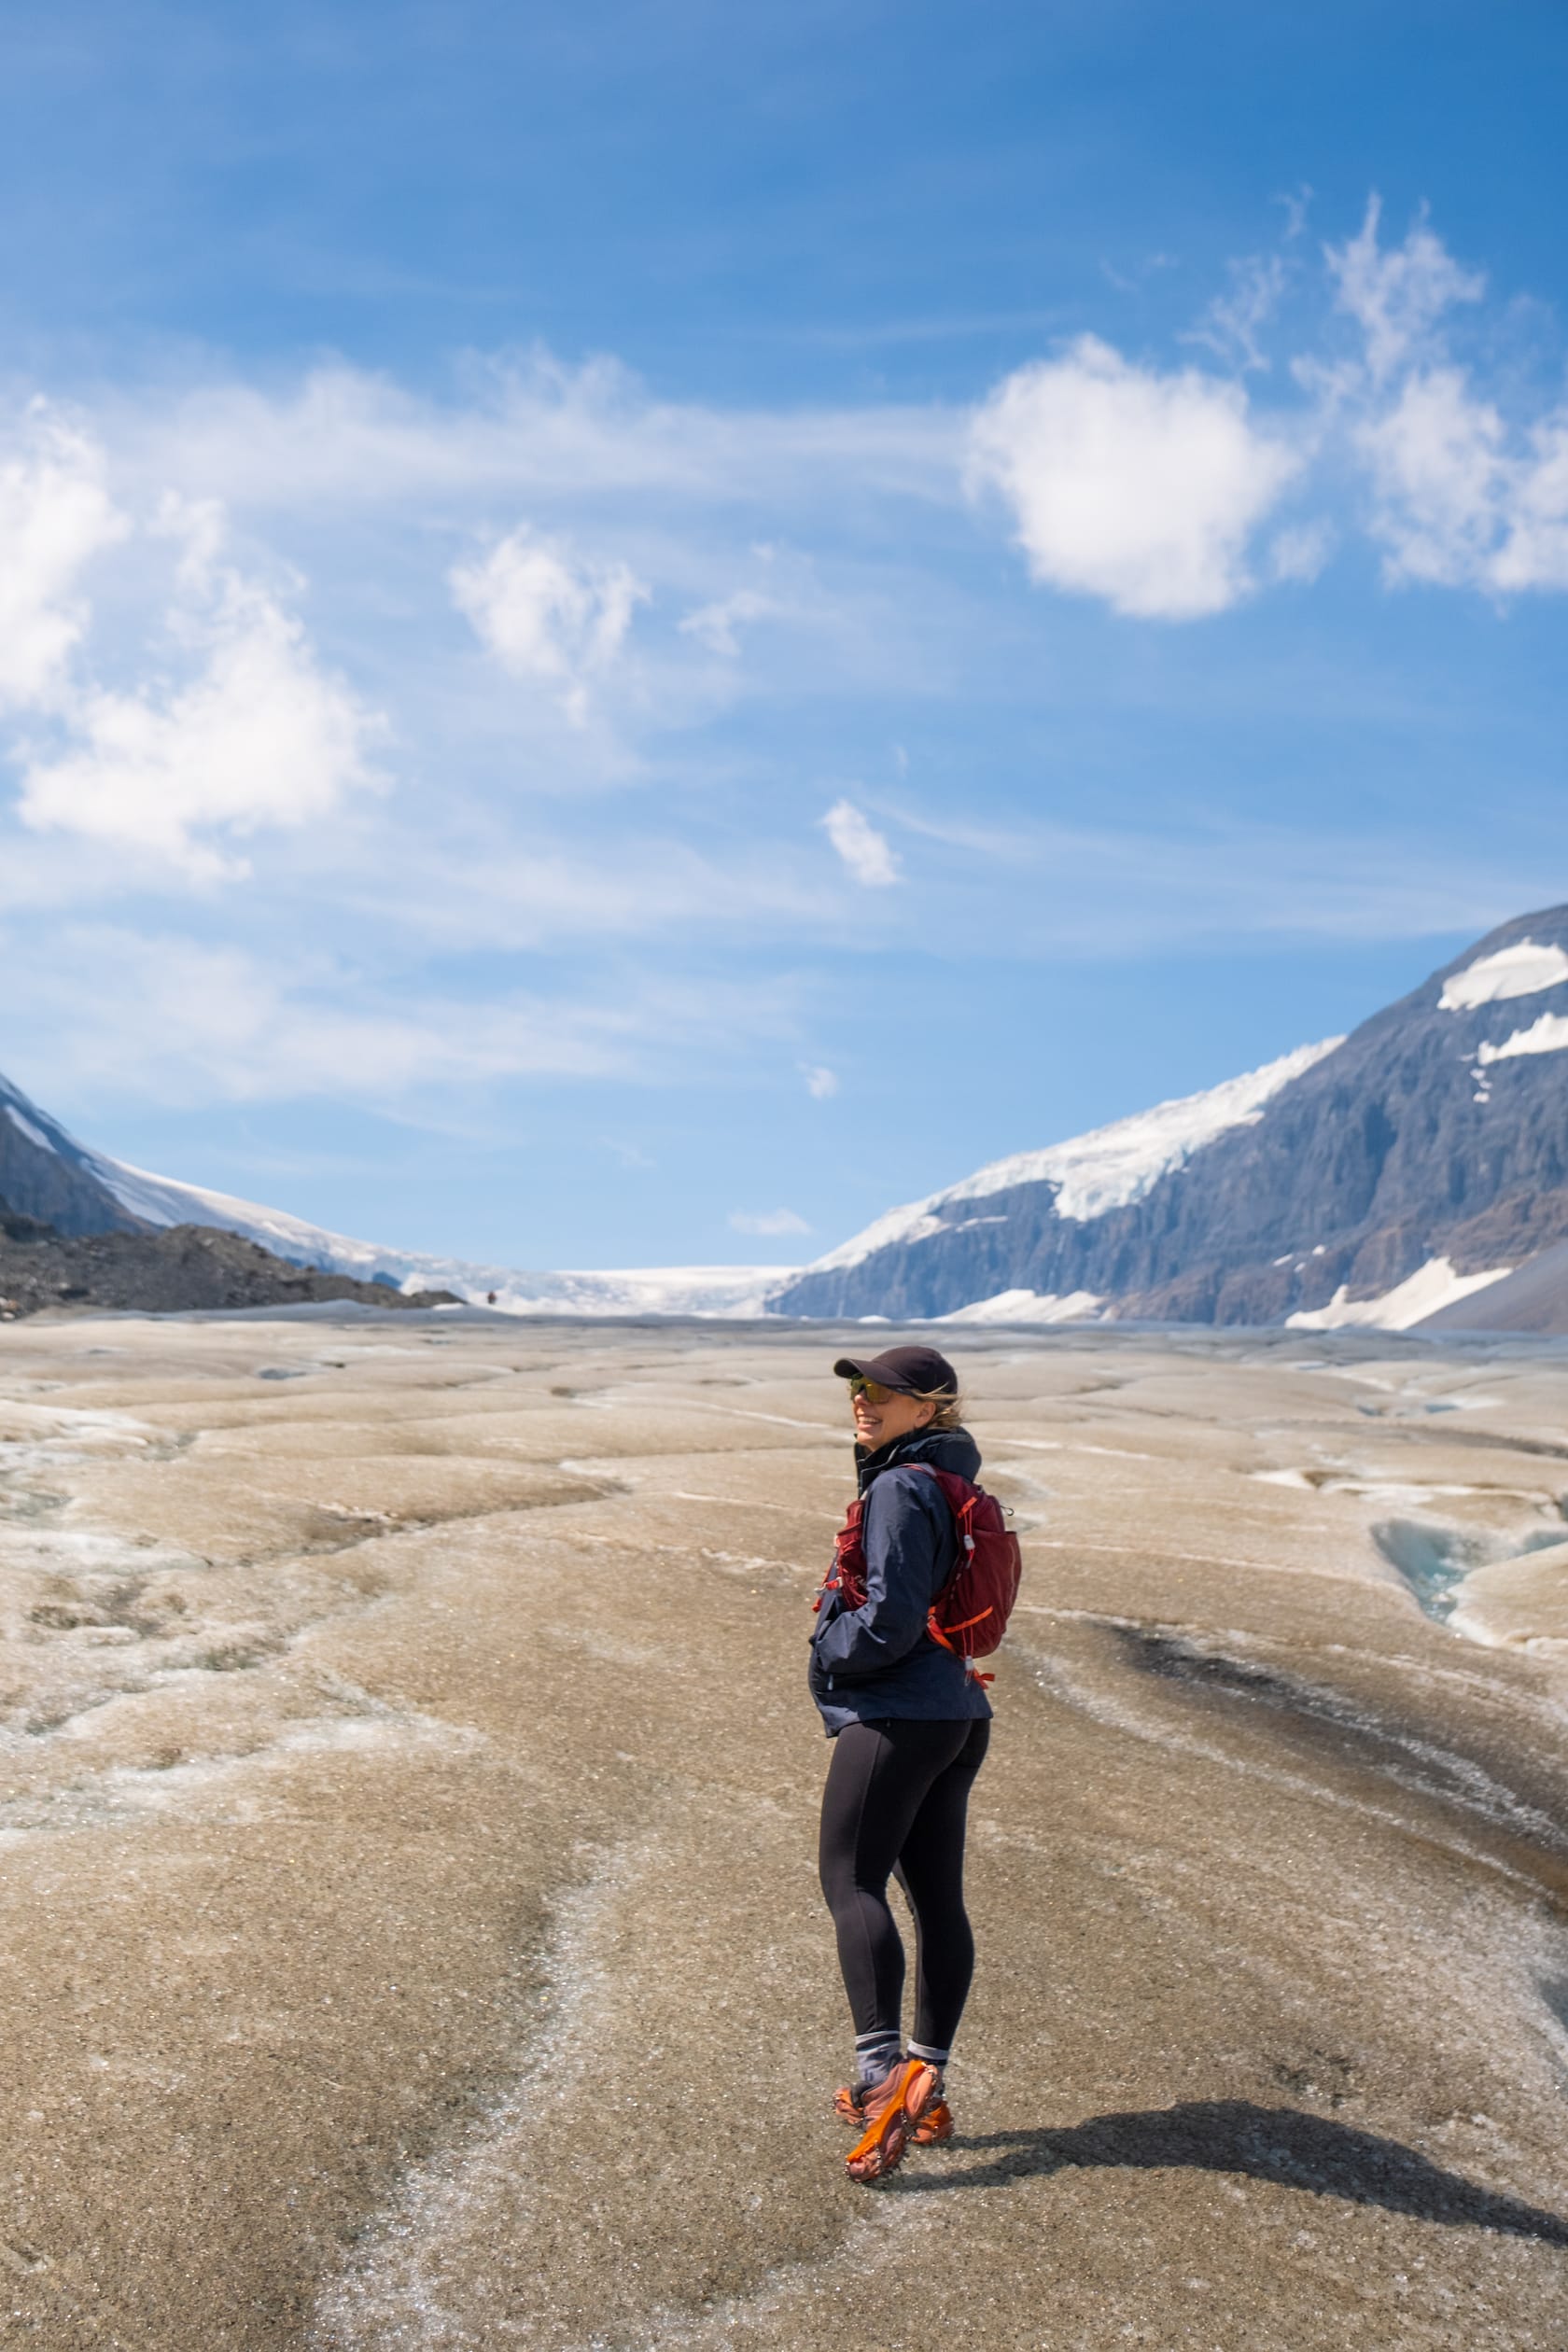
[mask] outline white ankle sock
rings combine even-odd
[[[872,2087],[879,2082],[901,2063],[903,2054],[901,2037],[896,2030],[882,2030],[856,2037],[855,2050],[857,2079]]]

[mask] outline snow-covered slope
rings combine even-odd
[[[86,1149],[34,1103],[0,1080],[0,1199],[72,1235],[189,1221],[232,1229],[295,1261],[410,1288],[436,1285],[525,1314],[941,1319],[963,1326],[1089,1319],[1397,1328],[1524,1315],[1519,1329],[1568,1328],[1568,1277],[1556,1268],[1568,1220],[1568,905],[1519,917],[1497,930],[1345,1038],[1301,1048],[1243,1076],[1062,1142],[1012,1155],[882,1217],[805,1269],[711,1267],[538,1272],[379,1247],[231,1196],[148,1174]],[[1552,1261],[1545,1291],[1535,1261]]]
[[[1290,1315],[1285,1321],[1288,1328],[1327,1330],[1360,1326],[1396,1331],[1413,1328],[1506,1278],[1513,1269],[1505,1266],[1465,1275],[1458,1274],[1448,1256],[1430,1259],[1403,1281],[1380,1295],[1351,1301],[1343,1283],[1324,1307]]]
[[[84,1145],[18,1088],[0,1077],[0,1202],[73,1236],[146,1225],[202,1225],[247,1236],[288,1261],[369,1281],[379,1279],[405,1291],[442,1287],[481,1304],[494,1292],[497,1308],[520,1314],[717,1316],[744,1317],[764,1312],[764,1300],[794,1269],[732,1266],[541,1272],[388,1248],[344,1236],[278,1210],[137,1169]]]
[[[195,1223],[246,1234],[283,1257],[370,1281],[380,1278],[406,1290],[445,1287],[478,1304],[494,1293],[497,1309],[520,1314],[749,1316],[763,1313],[764,1297],[792,1268],[733,1267],[539,1272],[392,1249],[338,1234],[277,1210],[148,1173],[97,1154],[88,1154],[94,1173],[125,1207],[151,1225]]]
[[[997,1160],[959,1183],[915,1203],[889,1211],[850,1239],[812,1263],[810,1274],[855,1266],[892,1244],[914,1242],[955,1227],[952,1207],[1034,1184],[1052,1184],[1057,1216],[1083,1223],[1143,1198],[1162,1177],[1183,1165],[1193,1153],[1233,1127],[1256,1123],[1269,1099],[1344,1042],[1333,1038],[1295,1051],[1253,1071],[1196,1095],[1169,1101],[1066,1141]]]
[[[136,1227],[136,1220],[96,1175],[92,1155],[19,1088],[0,1075],[0,1203],[9,1211],[48,1224],[68,1238]]]
[[[1346,1038],[1303,1049],[1245,1077],[1071,1141],[994,1162],[958,1183],[888,1213],[787,1283],[774,1305],[792,1314],[1039,1321],[1062,1313],[1168,1321],[1400,1327],[1454,1309],[1495,1285],[1501,1312],[1504,1277],[1568,1231],[1568,906],[1556,907],[1506,923]]]

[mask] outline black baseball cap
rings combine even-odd
[[[945,1394],[957,1397],[959,1379],[951,1364],[935,1349],[917,1344],[894,1347],[870,1359],[839,1358],[833,1366],[835,1376],[845,1379],[857,1377],[875,1381],[894,1392],[925,1395]]]

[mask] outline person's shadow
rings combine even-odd
[[[1024,2177],[1050,2175],[1071,2167],[1193,2168],[1237,2174],[1365,2205],[1375,2205],[1439,2224],[1478,2226],[1568,2248],[1568,2220],[1450,2174],[1400,2143],[1295,2108],[1261,2107],[1242,2100],[1184,2103],[1167,2109],[1107,2114],[1065,2129],[1036,2128],[966,2136],[953,2143],[953,2156],[993,2151],[979,2163],[948,2163],[942,2171],[902,2174],[906,2193],[1002,2187]]]

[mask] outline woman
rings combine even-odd
[[[865,1602],[854,1607],[841,1589],[826,1588],[812,1641],[809,1684],[833,1747],[821,1809],[820,1871],[856,2033],[856,2079],[836,2099],[839,2116],[861,2128],[847,2163],[853,2178],[873,2180],[894,2169],[911,2135],[921,2145],[945,2141],[952,2131],[942,2078],[973,1976],[973,1942],[963,1902],[962,1868],[968,1797],[987,1750],[991,1711],[982,1682],[927,1631],[927,1614],[957,1567],[958,1536],[943,1488],[917,1464],[975,1479],[981,1456],[961,1421],[956,1372],[935,1349],[901,1345],[869,1360],[840,1358],[833,1372],[849,1383],[865,1564]],[[896,1872],[917,1927],[915,2034],[906,2048],[901,2031],[905,1953],[886,1895],[889,1874]]]

